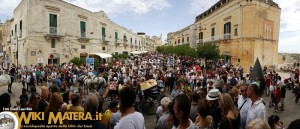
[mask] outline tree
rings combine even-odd
[[[217,44],[211,43],[206,43],[202,45],[198,45],[197,47],[197,51],[198,55],[200,58],[204,58],[205,60],[205,64],[207,61],[208,60],[216,60],[220,58],[220,51],[219,46],[215,45]]]
[[[70,62],[78,66],[85,64],[85,59],[83,58],[75,57],[71,59]]]

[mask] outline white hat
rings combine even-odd
[[[117,77],[114,77],[113,80],[117,80]]]
[[[208,100],[214,100],[218,99],[221,94],[219,90],[217,89],[211,89],[207,95],[206,98]]]

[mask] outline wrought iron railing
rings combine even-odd
[[[81,38],[86,38],[86,32],[81,32]]]
[[[50,30],[49,29],[50,34],[55,35],[57,34],[57,27],[51,27],[49,28]]]

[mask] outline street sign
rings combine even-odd
[[[94,68],[94,58],[86,58],[86,65],[88,66],[89,70],[93,70]]]
[[[38,63],[43,63],[43,58],[38,58],[37,64]]]
[[[86,58],[86,64],[94,64],[94,58]]]

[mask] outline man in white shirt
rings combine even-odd
[[[266,122],[267,122],[267,113],[266,108],[262,100],[259,96],[259,88],[257,84],[256,83],[252,83],[248,88],[247,92],[247,96],[251,99],[252,102],[250,107],[248,111],[246,125],[253,120],[257,118],[260,118]]]
[[[175,114],[176,117],[179,121],[179,127],[178,125],[177,129],[193,129],[195,128],[193,122],[189,119],[189,115],[191,106],[191,104],[190,100],[187,95],[183,94],[179,94],[181,95],[176,96],[174,103],[174,107],[173,107]]]
[[[242,84],[244,85],[240,86],[240,94],[238,100],[238,109],[240,112],[241,117],[240,118],[240,128],[238,129],[245,129],[248,111],[251,105],[251,103],[252,103],[250,98],[247,98],[247,90],[249,86],[249,84]]]
[[[138,112],[135,111],[134,106],[135,101],[136,97],[135,91],[131,88],[130,87],[126,87],[122,89],[119,94],[120,98],[120,104],[121,118],[114,128],[115,129],[144,129],[145,127],[144,118],[142,114]]]

